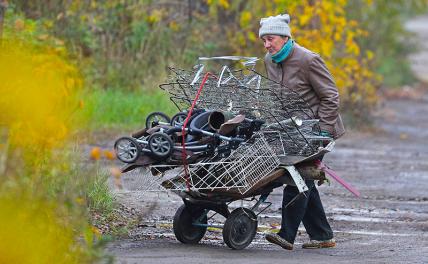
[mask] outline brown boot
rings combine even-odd
[[[285,249],[290,250],[294,249],[293,248],[293,244],[292,244],[283,238],[281,237],[277,234],[266,234],[265,239],[271,243],[278,245]]]
[[[329,248],[332,248],[336,246],[336,243],[334,239],[330,239],[328,240],[319,241],[317,240],[310,240],[310,242],[302,244],[302,248],[309,249]]]

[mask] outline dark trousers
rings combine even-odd
[[[299,192],[297,188],[298,187],[287,185],[284,189],[282,208],[282,219],[280,232],[277,234],[289,242],[294,243],[298,228],[301,222],[302,222],[311,240],[327,240],[333,238],[333,232],[327,220],[319,194],[313,180],[306,180],[306,184],[309,189],[306,193],[306,197],[302,194],[290,205],[286,208],[284,208]]]

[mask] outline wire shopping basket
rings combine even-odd
[[[132,185],[132,188],[142,191],[157,191],[161,190],[184,191],[213,191],[217,190],[238,192],[244,194],[262,179],[276,169],[279,165],[280,161],[277,155],[270,145],[263,133],[258,133],[245,144],[242,144],[236,149],[226,158],[215,159],[215,157],[209,160],[188,165],[188,173],[186,176],[184,166],[158,165],[151,166],[147,169],[135,170],[127,173],[133,178],[138,178],[139,186]]]

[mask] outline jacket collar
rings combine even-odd
[[[280,67],[291,58],[296,54],[296,49],[300,48],[300,47],[295,41],[294,46],[294,47],[289,56],[285,59],[279,63],[277,63],[273,62],[272,57],[273,56],[269,53],[267,53],[267,57],[266,57],[269,61],[270,62],[274,65],[279,68]]]

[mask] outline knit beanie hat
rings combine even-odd
[[[289,28],[290,16],[287,14],[282,14],[284,15],[271,16],[267,18],[262,18],[260,21],[259,37],[261,38],[265,35],[275,35],[286,36],[291,37],[290,26]]]

